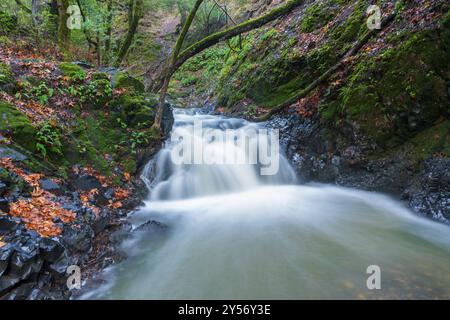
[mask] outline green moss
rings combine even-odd
[[[13,106],[9,104],[4,102],[0,102],[0,130],[2,133],[2,135],[11,136],[14,142],[18,144],[22,147],[32,152],[36,152],[36,138],[37,130],[33,126],[27,117]]]
[[[192,75],[181,79],[181,85],[186,87],[189,86],[196,84],[198,82],[198,78]]]
[[[155,113],[158,102],[158,98],[157,95],[148,95],[138,94],[133,91],[124,94],[112,101],[111,105],[118,115],[120,120],[123,123],[120,125],[135,128],[150,127],[154,120]]]
[[[338,115],[339,107],[339,103],[337,100],[333,100],[326,103],[320,104],[318,108],[319,113],[321,117],[322,118],[328,121],[334,121],[337,115]]]
[[[210,48],[198,55],[188,60],[174,75],[169,87],[169,95],[173,98],[180,98],[187,97],[193,93],[191,86],[195,83],[195,95],[199,96],[215,86],[217,82],[218,75],[223,66],[224,61],[229,51],[228,47],[222,44]]]
[[[145,91],[145,87],[143,83],[139,80],[135,78],[124,72],[119,72],[114,75],[112,80],[114,89],[115,88],[125,88],[130,89],[136,91],[134,92],[142,93]]]
[[[278,33],[276,29],[272,28],[270,28],[260,37],[260,41],[263,42],[267,41],[267,40],[275,38],[277,34]]]
[[[429,127],[446,112],[448,104],[448,94],[446,82],[449,73],[448,52],[449,43],[441,32],[429,30],[409,35],[408,39],[398,46],[370,59],[362,59],[352,70],[348,77],[346,84],[340,91],[339,108],[338,113],[334,103],[332,106],[333,110],[328,110],[326,103],[321,108],[321,113],[326,120],[331,120],[331,114],[335,117],[340,115],[357,122],[362,132],[381,145],[389,147],[397,145],[409,137],[414,133]]]
[[[365,29],[363,21],[367,3],[363,1],[358,1],[349,17],[342,23],[328,30],[324,41],[317,43],[315,48],[309,50],[305,53],[301,53],[294,47],[298,40],[288,33],[279,33],[271,29],[261,32],[260,36],[252,36],[259,41],[245,39],[243,49],[236,53],[231,51],[222,68],[218,89],[218,101],[219,105],[229,108],[247,98],[252,100],[260,107],[271,108],[283,102],[295,93],[304,88],[335,63],[339,58]],[[312,3],[305,12],[302,18],[302,31],[310,32],[323,26],[341,11],[342,6],[352,2],[347,0],[337,1],[325,0]],[[269,46],[264,39],[271,39]]]
[[[15,82],[13,74],[10,67],[4,63],[0,63],[0,90],[4,90],[8,92],[10,92],[14,91],[16,83]]]
[[[91,78],[93,81],[98,80],[110,80],[110,78],[109,74],[105,73],[106,72],[101,72],[97,71],[97,72],[92,73]]]
[[[13,45],[13,41],[9,38],[7,36],[1,35],[0,36],[0,45],[3,46],[7,46],[5,47]]]
[[[360,0],[355,6],[354,10],[345,23],[335,28],[332,32],[332,37],[339,43],[347,43],[352,41],[359,35],[365,32],[367,29],[366,23],[364,23],[365,13],[366,8],[367,10],[367,1]]]
[[[90,106],[96,108],[100,108],[104,107],[107,103],[113,99],[113,91],[109,79],[105,79],[96,77],[93,77],[91,81],[86,84],[82,87],[81,86],[82,92],[81,101],[88,104]]]
[[[63,75],[72,79],[76,81],[81,81],[85,79],[86,77],[86,71],[81,67],[73,63],[64,62],[59,64],[59,68]]]
[[[127,156],[129,157],[125,157],[123,162],[122,164],[125,171],[126,172],[135,172],[137,168],[137,164],[135,158],[133,157]]]
[[[302,32],[311,32],[327,24],[333,17],[333,13],[330,9],[331,7],[329,3],[316,2],[309,6],[305,13],[304,17],[301,23],[301,27],[300,28]]]
[[[445,121],[441,123],[433,126],[417,134],[414,138],[410,140],[409,144],[413,146],[413,152],[410,152],[412,156],[419,160],[424,160],[431,155],[439,153],[446,157],[450,157],[450,121]]]
[[[1,11],[0,12],[0,34],[7,35],[16,30],[17,24],[17,18],[5,12]]]

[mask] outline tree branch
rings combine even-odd
[[[181,52],[178,57],[176,64],[172,67],[176,70],[187,60],[193,56],[218,43],[232,38],[241,34],[260,27],[278,18],[291,12],[295,8],[301,5],[306,1],[302,0],[290,0],[286,4],[274,9],[268,13],[260,17],[252,19],[222,31],[217,32],[193,44]]]
[[[26,12],[30,14],[32,14],[32,10],[29,8],[24,4],[23,4],[21,0],[15,0],[16,4],[22,9]]]

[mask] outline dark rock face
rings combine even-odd
[[[64,247],[55,240],[42,238],[33,231],[27,231],[24,227],[13,222],[12,227],[13,235],[6,238],[8,243],[0,249],[0,299],[24,299],[28,298],[33,290],[42,290],[50,282],[46,281],[42,282],[41,277],[49,272],[48,264],[57,260],[64,252]],[[49,280],[54,284],[61,283],[64,279],[54,274],[49,274]]]
[[[41,179],[40,182],[41,188],[46,191],[48,191],[57,195],[61,195],[62,193],[62,189],[60,186],[50,179]]]
[[[407,188],[402,194],[402,198],[406,200],[414,211],[424,215],[429,215],[435,219],[446,222],[450,219],[450,159],[434,158],[426,161],[424,165],[424,169],[412,185]]]
[[[88,252],[90,249],[92,244],[92,240],[94,233],[92,229],[89,225],[85,224],[81,224],[76,228],[65,228],[62,237],[64,243],[66,247],[68,247],[71,251],[76,252]]]
[[[168,136],[170,133],[172,129],[174,122],[173,109],[171,105],[170,104],[166,104],[162,117],[161,125],[162,131],[163,129],[164,136]]]
[[[420,164],[412,160],[401,147],[395,152],[385,156],[372,157],[368,155],[382,153],[374,143],[364,137],[358,135],[352,124],[345,125],[339,132],[322,124],[318,118],[305,119],[293,112],[286,115],[276,116],[266,123],[269,128],[275,128],[280,130],[280,143],[284,148],[289,159],[299,175],[301,181],[306,183],[311,181],[325,183],[334,183],[342,186],[386,193],[393,195],[405,201],[416,213],[445,222],[450,221],[450,176],[450,159],[430,156],[424,163]]]
[[[124,254],[119,249],[121,241],[131,234],[131,226],[124,221],[127,210],[121,209],[113,212],[106,206],[99,214],[95,214],[81,202],[78,193],[69,191],[50,180],[40,181],[42,186],[59,194],[56,199],[63,207],[76,213],[76,220],[70,224],[64,224],[60,221],[53,221],[63,229],[61,236],[53,238],[44,238],[34,231],[27,230],[20,219],[4,214],[0,214],[0,235],[2,243],[0,250],[0,300],[5,299],[67,299],[77,292],[68,290],[66,283],[68,275],[67,271],[69,267],[75,265],[81,267],[83,280],[87,279],[91,273],[95,272],[121,259]],[[25,187],[17,188],[17,177],[10,173],[0,172],[5,181],[5,188],[4,193],[7,203],[17,198],[29,196]],[[77,180],[78,186],[89,188],[100,184],[94,176],[82,176]],[[127,201],[132,206],[140,203],[147,192],[142,191],[132,195]],[[107,200],[113,195],[114,190],[101,187],[98,193]],[[13,199],[11,193],[15,193]]]
[[[1,148],[0,146],[0,158],[10,158],[15,161],[24,161],[28,158],[26,156],[22,154],[17,151],[7,147],[2,146]]]
[[[98,179],[93,176],[86,174],[82,174],[74,178],[72,183],[74,188],[77,189],[84,191],[88,191],[93,189],[97,189],[101,188],[101,184],[98,180]]]

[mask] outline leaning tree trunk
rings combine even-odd
[[[125,39],[120,49],[116,60],[113,66],[119,67],[123,60],[127,54],[139,25],[140,20],[143,16],[143,0],[130,0],[129,17],[129,28]]]
[[[160,97],[159,104],[154,123],[154,127],[160,130],[161,126],[162,118],[164,111],[167,92],[171,77],[175,71],[173,67],[176,63],[178,56],[180,52],[186,36],[198,10],[200,6],[204,0],[196,0],[196,1],[188,16],[176,43],[165,72],[163,83],[160,93]]]
[[[162,117],[164,112],[165,102],[169,83],[172,76],[188,59],[208,48],[220,42],[228,40],[234,37],[262,26],[289,13],[295,8],[303,4],[306,0],[291,0],[284,4],[257,18],[252,19],[222,31],[217,32],[198,41],[182,51],[181,50],[186,34],[190,27],[199,7],[203,0],[197,0],[193,8],[190,13],[188,18],[178,39],[174,50],[167,66],[163,71],[162,76],[152,88],[157,89],[161,85],[160,99],[157,113],[155,119],[154,127],[160,130]]]

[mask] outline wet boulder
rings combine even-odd
[[[163,129],[164,136],[168,136],[172,130],[172,129],[174,122],[173,109],[170,104],[166,104],[162,117],[161,125],[162,131]]]
[[[149,233],[147,232],[154,233],[161,233],[166,232],[169,228],[167,225],[155,220],[151,220],[142,224],[134,229],[133,232],[144,232]]]
[[[115,244],[121,243],[124,240],[129,236],[132,230],[132,228],[131,224],[125,223],[122,226],[112,233],[111,234],[109,238],[110,238],[110,242],[114,243]]]
[[[42,179],[39,181],[42,189],[46,191],[50,192],[56,195],[62,195],[63,193],[63,189],[56,183],[53,180],[49,179]]]
[[[94,236],[94,232],[90,226],[85,224],[81,224],[79,225],[65,228],[62,235],[62,241],[67,248],[71,251],[84,253],[88,252],[91,248],[92,244],[92,240]]]
[[[0,215],[0,235],[4,235],[5,234],[14,232],[17,228],[18,227],[18,223],[11,217],[7,215]]]
[[[40,241],[39,246],[39,248],[42,255],[45,261],[52,263],[56,262],[63,254],[65,249],[58,241],[46,238],[44,238]]]
[[[111,217],[110,212],[109,212],[106,210],[102,210],[98,217],[96,218],[92,224],[92,228],[95,235],[99,234],[100,233],[104,230],[105,230],[111,220]]]
[[[88,191],[94,189],[100,189],[102,186],[98,179],[95,177],[91,175],[87,174],[82,174],[80,175],[75,177],[72,184],[75,189],[84,191]]]
[[[94,201],[97,205],[101,206],[105,206],[109,204],[112,199],[113,201],[114,196],[114,192],[115,192],[113,188],[101,188],[98,193],[94,196]]]
[[[3,270],[0,279],[0,296],[11,290],[16,285],[25,280],[36,279],[43,265],[43,260],[39,255],[39,250],[31,246],[21,246],[16,243],[11,244],[11,243],[0,249],[0,270]]]
[[[118,71],[113,74],[112,79],[112,84],[113,88],[124,88],[135,91],[136,92],[141,93],[145,91],[145,87],[143,83],[139,80],[122,71]]]
[[[14,93],[16,90],[16,83],[12,72],[10,66],[0,62],[0,90],[10,93]]]
[[[0,182],[0,196],[2,196],[7,189],[7,185],[1,181]]]

